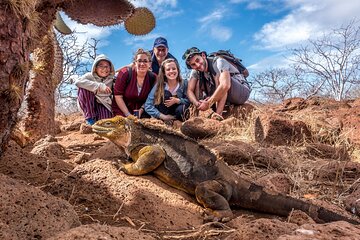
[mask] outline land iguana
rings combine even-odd
[[[132,116],[126,118],[117,116],[110,119],[99,120],[92,127],[93,131],[99,135],[107,138],[124,150],[131,159],[131,163],[121,164],[120,169],[130,175],[143,175],[151,172],[162,181],[171,186],[195,196],[199,204],[203,206],[207,215],[207,220],[224,222],[229,220],[234,216],[229,206],[239,207],[287,217],[292,210],[300,210],[306,213],[317,222],[320,223],[343,220],[355,224],[359,224],[359,222],[341,215],[332,211],[305,201],[278,193],[273,193],[254,183],[239,177],[224,161],[217,160],[215,155],[208,149],[194,140],[170,129],[153,126]]]

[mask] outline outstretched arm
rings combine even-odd
[[[131,114],[128,109],[123,99],[123,96],[121,95],[115,95],[115,99],[116,103],[125,116],[129,116]]]

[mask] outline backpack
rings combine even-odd
[[[220,57],[228,61],[229,62],[238,69],[239,72],[244,75],[244,79],[245,78],[249,75],[247,73],[245,77],[245,75],[243,72],[248,69],[241,63],[242,61],[241,59],[236,57],[233,53],[230,52],[230,50],[218,50],[218,51],[210,53],[208,56],[208,57],[213,59],[214,60],[218,57]],[[215,75],[215,73],[212,67],[209,68],[209,69],[211,73]]]
[[[236,67],[241,74],[243,74],[243,75],[247,84],[246,77],[248,77],[248,71],[245,66],[241,63],[242,61],[241,59],[234,56],[230,51],[231,50],[218,50],[218,51],[210,53],[207,57],[211,62],[215,62],[216,58],[220,57],[226,60],[230,63],[235,67]],[[208,69],[210,73],[210,78],[212,79],[206,79],[204,74],[203,72],[199,72],[200,80],[200,87],[204,87],[205,93],[208,96],[212,95],[216,88],[215,86],[215,82],[213,78],[216,74],[213,65],[209,63],[208,65]],[[238,73],[232,73],[231,76],[232,76]],[[247,74],[244,74],[245,69],[247,72]]]
[[[152,71],[148,71],[150,79],[150,82],[151,88],[153,87],[156,81],[156,76]],[[127,67],[128,75],[128,77],[126,81],[126,85],[128,85],[132,77],[132,67]],[[115,77],[114,76],[112,87],[112,94],[114,97],[114,85],[117,78]]]

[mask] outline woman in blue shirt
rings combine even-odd
[[[186,95],[187,87],[187,81],[183,80],[180,75],[180,69],[178,64],[175,59],[170,58],[163,61],[160,68],[159,74],[157,79],[157,83],[152,89],[145,103],[145,111],[151,116],[155,118],[161,119],[165,121],[174,120],[178,120],[183,121],[187,119],[186,114],[188,108],[190,104],[188,99]]]

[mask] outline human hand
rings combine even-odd
[[[207,100],[200,100],[199,103],[200,101],[200,105],[196,108],[202,111],[205,111],[209,109],[210,108],[209,104]]]
[[[179,104],[180,103],[180,99],[176,97],[170,97],[170,98],[169,100],[165,100],[164,103],[166,107],[169,107],[175,104]]]
[[[110,87],[106,86],[106,87],[102,89],[101,87],[98,88],[98,92],[101,93],[105,93],[109,94],[113,92],[112,91]]]
[[[111,88],[107,86],[105,90],[105,93],[109,93],[108,94],[112,93],[112,92]]]

